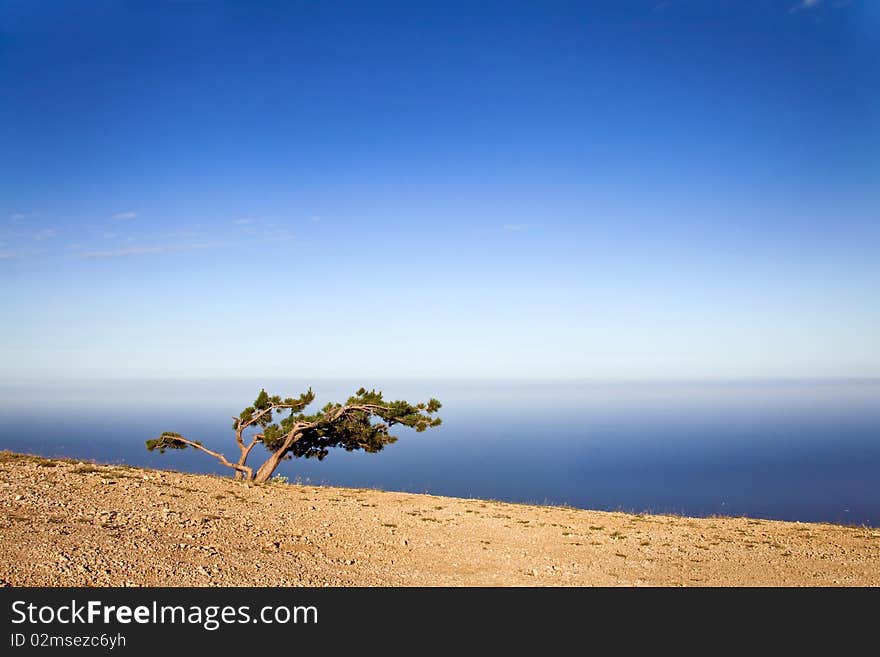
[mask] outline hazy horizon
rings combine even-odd
[[[325,460],[295,459],[280,466],[279,474],[313,483],[526,502],[562,503],[596,509],[755,516],[793,520],[880,524],[880,489],[875,485],[880,467],[880,381],[836,383],[626,383],[444,382],[427,380],[389,382],[383,387],[389,399],[423,400],[433,396],[441,400],[443,425],[422,433],[395,426],[399,441],[378,454],[334,450]],[[217,460],[195,451],[147,452],[144,442],[166,431],[176,431],[228,456],[237,453],[230,418],[253,400],[259,388],[253,381],[168,381],[83,383],[0,387],[0,449],[182,471],[230,474]],[[312,381],[316,409],[353,393],[351,381]],[[272,394],[298,394],[305,386],[299,379],[263,383]],[[258,446],[251,461],[259,465],[266,453]]]

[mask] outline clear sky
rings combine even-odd
[[[880,2],[861,0],[570,2],[52,2],[0,0],[0,358],[3,381],[92,377],[324,377],[711,378],[880,376]]]

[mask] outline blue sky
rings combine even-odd
[[[0,356],[3,380],[138,377],[236,377],[653,378],[875,377],[880,368],[880,3],[855,0],[604,2],[49,2],[1,0],[0,5]]]

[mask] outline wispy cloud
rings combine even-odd
[[[132,211],[125,211],[123,212],[118,212],[112,215],[112,218],[116,220],[129,220],[133,219],[138,215]]]
[[[815,8],[820,5],[822,0],[799,0],[799,2],[790,8],[789,13],[796,13],[802,11],[810,10]]]
[[[540,226],[540,224],[526,223],[514,223],[510,224],[503,224],[503,230],[507,232],[521,232],[529,230]]]
[[[46,254],[48,250],[40,249],[24,248],[26,249],[12,250],[6,249],[0,250],[0,260],[12,261],[13,260],[26,260],[32,258],[41,256]]]
[[[54,238],[57,234],[55,230],[50,228],[46,228],[38,231],[33,235],[33,240],[41,241]]]
[[[9,220],[14,223],[22,222],[27,219],[36,218],[40,216],[38,212],[14,212],[9,215]]]
[[[263,219],[256,219],[248,217],[235,220],[231,223],[240,226],[241,233],[258,242],[267,241],[275,242],[296,239],[296,235],[288,224],[284,222],[270,221]],[[318,217],[308,218],[309,221],[321,220]]]
[[[287,241],[296,239],[296,235],[292,231],[284,229],[280,229],[273,232],[269,232],[266,236],[266,239],[273,242],[282,241]]]
[[[154,255],[176,253],[188,251],[210,249],[224,247],[223,243],[215,242],[210,243],[203,243],[179,245],[167,245],[136,247],[129,247],[106,250],[91,251],[82,253],[80,257],[92,259],[103,258],[111,258],[146,255]]]
[[[318,223],[322,220],[320,216],[311,216],[307,218],[307,221],[313,223]]]
[[[191,230],[180,230],[176,231],[173,231],[165,234],[165,237],[171,239],[190,239],[194,238],[198,236],[198,232]]]

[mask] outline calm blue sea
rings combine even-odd
[[[379,454],[333,452],[324,462],[300,460],[285,463],[278,473],[306,482],[541,503],[561,503],[593,509],[736,515],[807,521],[827,521],[880,526],[880,381],[697,383],[450,382],[394,381],[383,385],[387,397],[417,400],[436,395],[443,403],[443,427],[421,434],[401,429],[400,441]],[[149,454],[143,442],[165,430],[179,431],[231,456],[235,454],[230,419],[255,397],[261,383],[235,381],[74,382],[0,387],[0,448],[196,472],[229,472],[204,455],[187,452]],[[319,404],[344,397],[365,382],[313,382]],[[264,381],[270,393],[297,395],[307,383]]]

